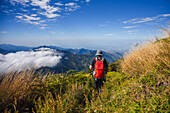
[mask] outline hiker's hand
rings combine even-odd
[[[93,68],[91,64],[89,67],[89,69],[92,69]]]
[[[106,78],[104,78],[103,81],[106,82]]]
[[[106,82],[106,76],[104,76],[103,81]]]

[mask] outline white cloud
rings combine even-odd
[[[130,33],[139,31],[137,30],[128,30],[127,32]]]
[[[73,6],[78,4],[71,2],[66,4],[64,5],[66,6]]]
[[[56,0],[58,1],[54,3],[52,0],[9,0],[10,3],[15,6],[15,5],[19,4],[20,6],[19,10],[21,11],[19,13],[17,9],[14,13],[19,15],[15,16],[17,20],[17,22],[24,22],[29,23],[35,25],[39,25],[39,27],[41,27],[43,26],[42,23],[47,25],[48,24],[47,21],[49,22],[53,22],[50,20],[56,20],[63,15],[70,14],[69,12],[71,12],[75,11],[81,7],[77,4],[83,3],[85,3],[84,2],[77,0],[72,0],[72,1],[65,4],[64,3],[62,0]],[[7,15],[8,14],[12,12],[6,11]],[[90,0],[86,0],[86,2],[90,2]],[[42,22],[42,17],[45,22]],[[30,10],[31,8],[31,12]],[[19,20],[21,21],[18,21]]]
[[[38,10],[34,8],[31,10],[35,11]]]
[[[29,10],[21,9],[21,11],[28,12],[29,12]]]
[[[135,33],[129,32],[131,33],[127,33],[131,35],[133,34],[137,34]]]
[[[38,22],[42,23],[46,22],[46,20],[41,20]]]
[[[22,19],[23,19],[23,16],[16,16],[17,18]]]
[[[80,8],[79,4],[78,6],[77,3],[69,3],[65,4],[66,8],[65,6],[65,11],[75,11],[79,8]]]
[[[62,6],[65,4],[59,3],[55,3],[55,5]]]
[[[122,28],[130,29],[128,28],[134,28],[138,26],[126,26]]]
[[[138,18],[129,20],[122,22],[124,23],[127,24],[125,23],[130,23],[134,24],[146,22],[154,20],[154,18],[147,17],[145,18]]]
[[[45,20],[41,20],[41,18],[36,16],[38,15],[36,14],[27,15],[25,14],[19,14],[21,13],[17,14],[20,15],[15,17],[19,19],[19,21],[20,21],[31,24],[36,25],[45,26],[47,25],[43,23],[47,22]]]
[[[60,10],[60,8],[59,7],[55,7],[48,5],[48,4],[50,0],[41,0],[43,1],[32,0],[31,6],[32,5],[34,6],[38,6],[42,9],[46,9],[44,10],[54,12]]]
[[[163,15],[158,15],[161,16],[166,17],[170,16],[170,14],[161,14]]]
[[[103,34],[106,36],[113,36],[113,34]]]
[[[13,71],[21,71],[25,69],[31,69],[32,67],[36,68],[45,67],[45,66],[50,67],[56,66],[60,61],[62,59],[63,53],[60,53],[52,49],[46,48],[41,48],[34,51],[20,51],[20,52],[5,54],[7,55],[0,54],[0,73],[7,73]]]
[[[123,22],[124,24],[129,23],[135,24],[148,22],[159,19],[164,18],[170,16],[170,14],[161,14],[154,17],[150,17],[140,18],[131,19]]]
[[[25,14],[25,15],[22,16],[26,17],[26,20],[40,20],[42,18],[38,17],[35,17],[35,15],[31,16],[33,15],[29,16]]]
[[[41,13],[39,14],[44,15],[48,18],[52,18],[61,16],[59,14],[47,13]]]
[[[5,13],[11,13],[8,11],[2,11]]]
[[[65,6],[65,11],[75,11],[79,8],[80,8],[79,4],[78,6],[77,3],[70,2],[70,3],[65,4],[66,8]]]
[[[42,1],[36,0],[32,0],[31,5],[36,6],[38,6],[42,9],[46,9],[50,0],[40,0]]]
[[[48,27],[40,27],[40,29],[44,30],[44,29]]]
[[[38,15],[34,14],[30,15],[31,16],[24,14],[18,14],[20,15],[15,17],[19,19],[22,21],[36,21],[42,19],[39,17],[35,17]]]
[[[36,22],[28,20],[25,19],[26,23],[29,23],[35,25],[39,25],[41,23],[37,22]]]
[[[43,12],[38,13],[45,16],[48,18],[54,18],[60,16],[59,14],[55,14],[55,12],[61,12],[61,8],[57,7],[54,7],[47,4],[51,1],[50,0],[46,0],[38,1],[40,0],[36,1],[38,0],[32,0],[31,5],[35,6],[39,6],[40,8],[46,10]]]
[[[105,24],[99,24],[100,27],[104,27],[108,25]]]
[[[31,16],[37,16],[37,14],[31,14]]]
[[[48,13],[61,12],[61,8],[57,7],[49,7],[47,10]]]
[[[0,31],[0,33],[4,33],[2,34],[8,33],[8,31]]]
[[[135,33],[139,31],[137,30],[128,30],[128,32],[127,30],[128,34],[132,35],[133,34],[137,34]]]
[[[8,10],[11,12],[13,12],[13,10]]]

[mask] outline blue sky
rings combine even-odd
[[[150,39],[155,35],[159,33],[160,28],[156,26],[160,26],[166,28],[170,27],[170,0],[1,0],[0,3],[0,44],[5,43],[26,46],[30,46],[51,45],[63,47],[68,48],[80,48],[95,49],[110,50],[125,49],[131,47],[137,43]]]

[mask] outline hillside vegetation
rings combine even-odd
[[[1,76],[0,81],[0,112],[26,112],[59,113],[95,113],[128,112],[169,112],[170,104],[170,88],[169,79],[170,72],[169,68],[170,64],[170,58],[169,54],[170,48],[169,37],[155,41],[142,46],[128,54],[124,59],[116,62],[110,65],[110,72],[107,73],[106,77],[107,79],[105,84],[102,89],[102,92],[98,92],[94,91],[93,86],[93,77],[89,73],[81,72],[75,73],[71,70],[64,74],[48,74],[42,77],[41,74],[34,74],[34,72],[27,71],[18,73],[11,73],[5,76]],[[120,72],[113,72],[118,70]]]

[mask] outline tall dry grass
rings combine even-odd
[[[34,71],[32,70],[25,70],[27,71],[19,72],[13,72],[3,75],[2,73],[0,76],[0,112],[4,111],[6,109],[11,109],[11,107],[16,107],[15,103],[22,104],[22,106],[26,105],[25,100],[26,96],[28,95],[29,91],[30,90],[33,83],[33,76]],[[18,102],[15,102],[16,101]]]
[[[170,37],[165,37],[167,38],[157,40],[157,41],[148,42],[143,45],[140,46],[136,49],[125,55],[124,62],[123,60],[122,67],[122,71],[130,74],[135,75],[145,74],[153,72],[159,73],[163,73],[163,71],[168,71],[170,67]]]

